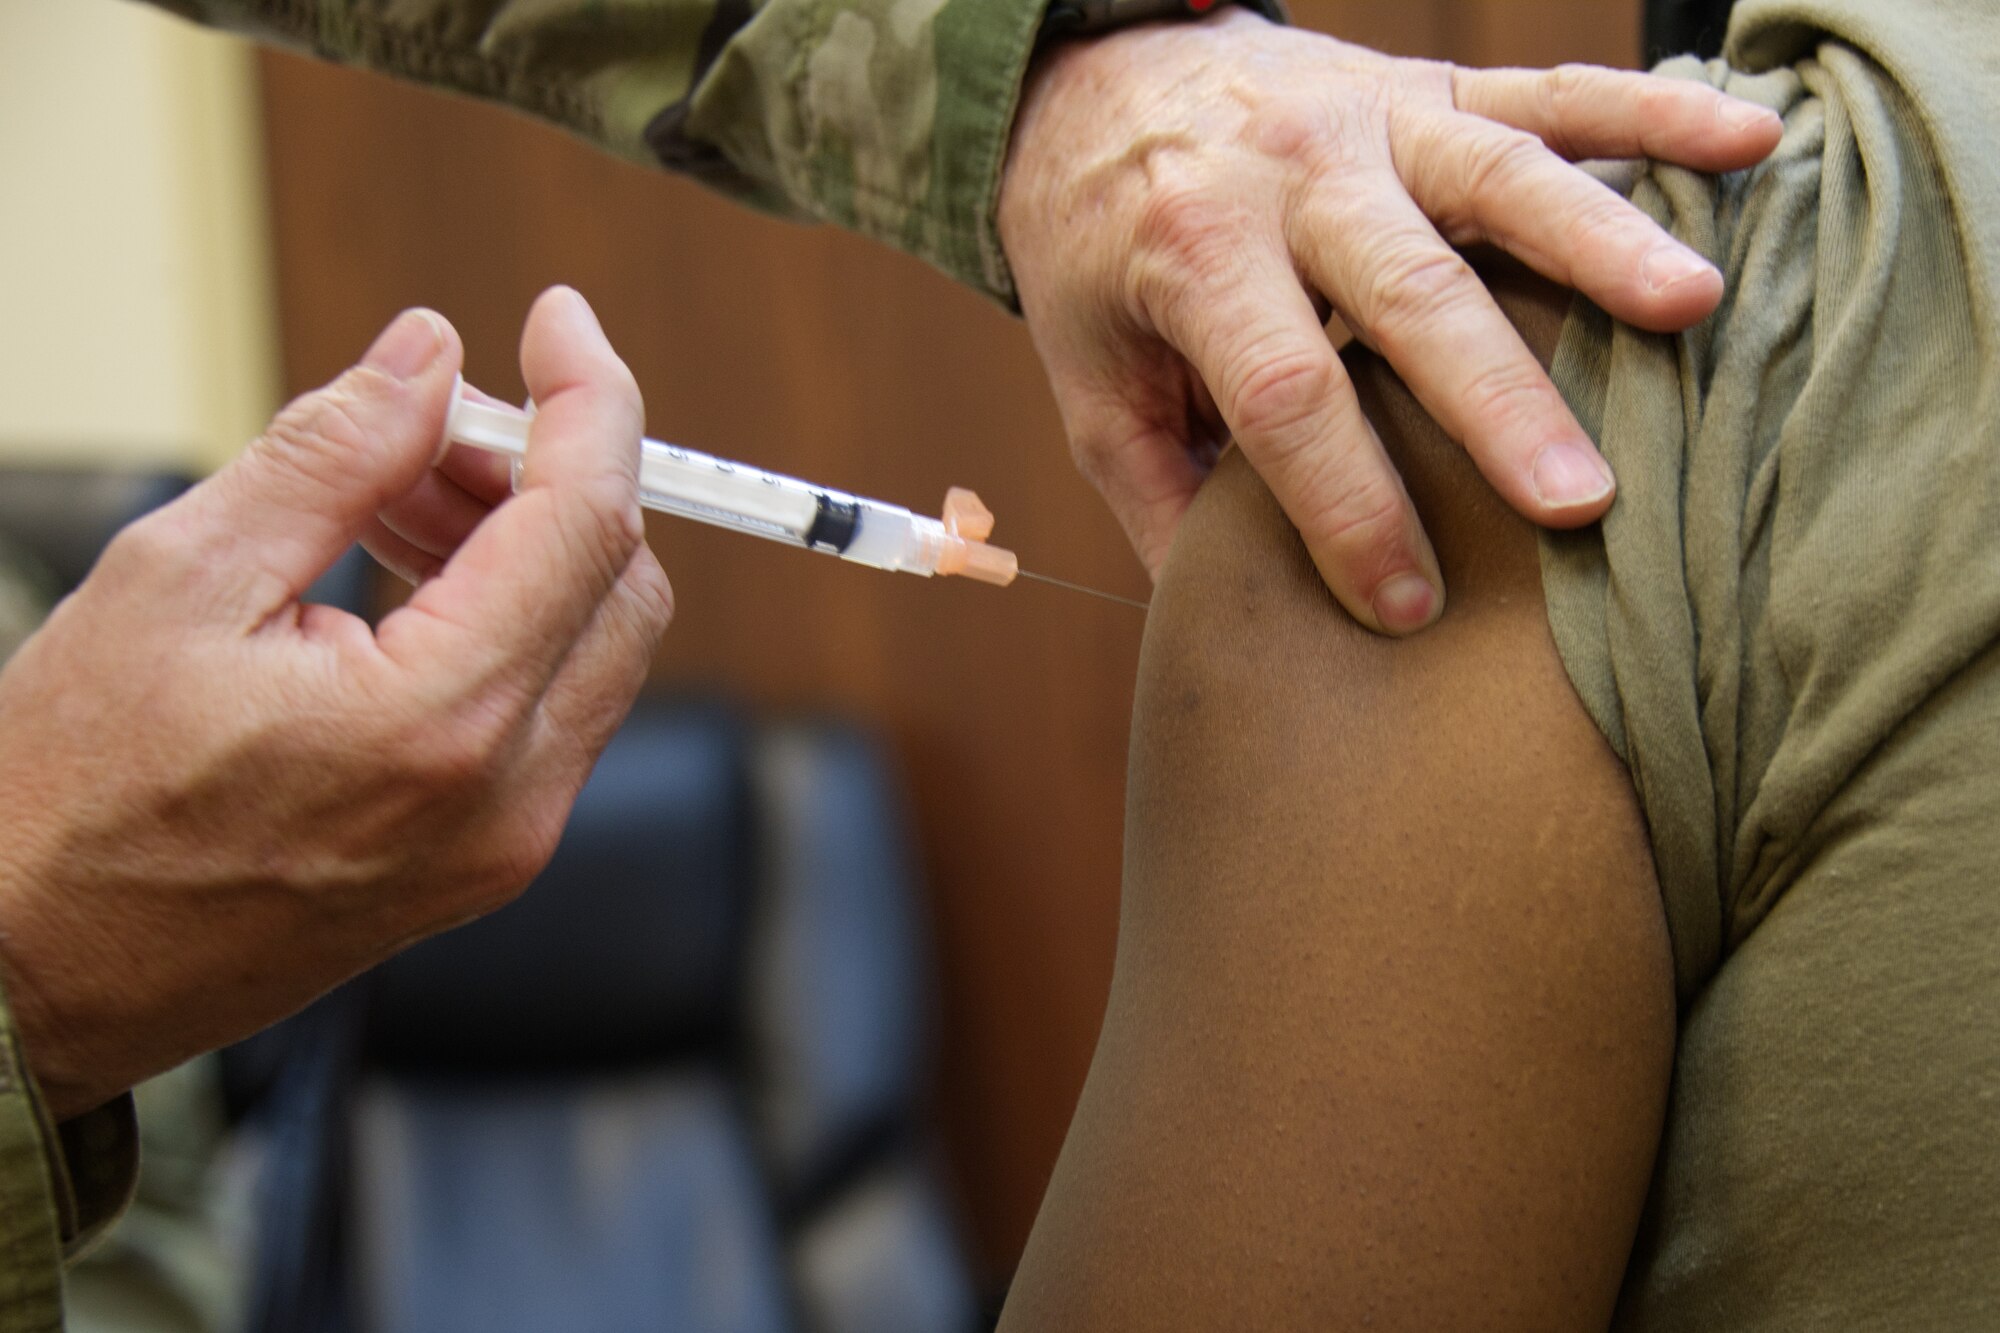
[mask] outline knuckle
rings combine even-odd
[[[1642,127],[1657,127],[1671,125],[1688,111],[1691,100],[1707,101],[1717,95],[1716,91],[1705,84],[1647,75],[1634,77],[1624,92],[1629,118]]]
[[[1134,240],[1140,248],[1173,254],[1206,247],[1222,232],[1229,210],[1219,196],[1197,184],[1183,180],[1166,180],[1159,183],[1146,200],[1135,223]]]
[[[1340,132],[1342,121],[1323,98],[1280,93],[1260,100],[1247,114],[1242,131],[1243,140],[1258,153],[1268,157],[1313,163],[1326,153],[1336,151],[1352,137]]]
[[[1454,107],[1469,80],[1481,76],[1485,71],[1464,67],[1445,60],[1420,58],[1406,58],[1393,61],[1394,77],[1389,86],[1393,92],[1400,92],[1434,106]]]
[[[594,599],[608,593],[621,578],[645,540],[644,520],[630,477],[606,471],[562,485],[555,492],[549,515],[549,530],[561,568],[585,574]]]
[[[119,531],[108,544],[98,560],[95,572],[112,581],[123,582],[136,578],[151,580],[174,576],[185,567],[194,546],[169,510],[160,510],[136,520]]]
[[[1468,434],[1480,434],[1489,438],[1514,432],[1558,405],[1553,389],[1536,362],[1511,360],[1507,363],[1483,370],[1473,378],[1462,395]]]
[[[1517,189],[1539,163],[1545,145],[1533,135],[1513,128],[1496,126],[1480,135],[1468,150],[1463,166],[1463,187],[1466,197],[1477,205],[1491,206]]]
[[[1591,155],[1592,139],[1621,119],[1638,115],[1644,124],[1665,113],[1665,105],[1655,100],[1644,86],[1625,84],[1622,75],[1590,65],[1566,64],[1547,71],[1536,86],[1543,140],[1550,149],[1573,160]]]
[[[1233,396],[1233,422],[1239,433],[1268,441],[1270,447],[1284,447],[1299,437],[1298,427],[1322,411],[1336,389],[1340,373],[1329,349],[1308,347],[1258,358],[1241,376]]]
[[[489,771],[490,753],[470,738],[451,728],[442,728],[437,735],[404,753],[405,774],[417,789],[430,798],[455,797],[469,789],[482,785]]]
[[[1562,229],[1568,233],[1563,240],[1571,252],[1580,259],[1590,258],[1605,251],[1641,246],[1648,248],[1657,243],[1650,234],[1653,226],[1641,215],[1637,214],[1617,195],[1600,189],[1596,197],[1587,197],[1574,206]],[[1638,260],[1631,261],[1635,273]]]
[[[1591,100],[1603,87],[1599,71],[1579,63],[1564,63],[1547,71],[1540,84],[1541,97],[1550,122],[1559,124],[1574,116],[1585,114],[1591,110]]]
[[[638,565],[633,581],[634,591],[640,605],[642,619],[650,638],[656,642],[670,625],[676,612],[675,594],[668,575],[649,549],[638,554]]]
[[[446,711],[434,724],[414,732],[399,751],[405,777],[420,791],[435,799],[454,800],[487,787],[498,775],[514,729],[509,709],[490,704],[470,704]]]
[[[598,517],[598,528],[606,549],[618,558],[618,568],[622,569],[645,543],[646,536],[644,518],[636,497],[629,487],[619,486],[614,495],[607,497],[607,503],[592,509]]]
[[[477,906],[481,913],[496,910],[519,897],[546,868],[553,858],[560,840],[563,822],[530,815],[518,819],[516,828],[495,843],[492,864],[484,869],[482,894]]]
[[[1399,489],[1387,481],[1370,476],[1342,480],[1322,488],[1323,500],[1301,515],[1301,526],[1338,552],[1349,564],[1368,568],[1385,567],[1401,558],[1406,530],[1406,503]]]
[[[661,639],[672,620],[675,610],[673,590],[669,579],[649,549],[640,548],[601,612],[610,632],[605,638],[615,648],[619,660],[636,675],[631,684],[634,691],[639,687]],[[622,688],[612,693],[622,696]]]
[[[331,385],[304,395],[288,404],[274,417],[268,432],[277,444],[300,449],[357,444],[365,441],[367,433],[361,429],[356,413],[357,388],[354,378],[365,372],[349,371]]]
[[[1622,197],[1593,183],[1592,193],[1581,196],[1572,213],[1571,229],[1582,238],[1628,234],[1635,226],[1648,228],[1652,225],[1642,214],[1638,214]]]
[[[1202,188],[1182,183],[1169,183],[1155,190],[1141,209],[1133,230],[1132,305],[1141,312],[1157,313],[1185,299],[1189,292],[1209,291],[1226,276],[1236,261],[1236,249],[1241,237],[1236,208],[1230,202]]]
[[[1453,314],[1471,292],[1483,290],[1468,263],[1456,252],[1440,243],[1409,242],[1378,258],[1365,285],[1362,305],[1363,323],[1387,342],[1431,326]]]
[[[293,400],[274,417],[261,438],[258,447],[291,470],[318,480],[383,447],[380,431],[369,428],[363,406],[373,381],[383,377],[363,368],[355,368],[328,386]]]
[[[566,510],[567,521],[562,524],[562,540],[573,561],[591,570],[599,589],[609,589],[617,580],[645,540],[644,519],[629,486],[609,482],[592,488],[581,503]]]

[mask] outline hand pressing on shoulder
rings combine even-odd
[[[1612,502],[1613,479],[1554,387],[1454,246],[1492,242],[1636,326],[1670,332],[1705,318],[1723,294],[1720,274],[1617,195],[1564,159],[1649,156],[1709,171],[1747,167],[1770,153],[1782,130],[1775,114],[1691,82],[1600,69],[1474,70],[1387,56],[1230,9],[1197,23],[1148,25],[1050,47],[1032,68],[1004,174],[999,217],[1002,242],[1079,465],[1106,496],[1148,569],[1156,574],[1181,516],[1223,442],[1233,438],[1281,502],[1333,593],[1364,626],[1397,634],[1423,628],[1442,611],[1444,591],[1432,548],[1322,329],[1330,310],[1391,365],[1509,504],[1536,523],[1569,528],[1597,519]]]
[[[518,494],[495,461],[464,450],[433,464],[462,350],[450,326],[428,311],[403,314],[352,371],[294,403],[232,465],[116,537],[89,578],[0,674],[0,970],[27,1060],[56,1119],[90,1110],[150,1074],[263,1027],[410,942],[504,904],[546,863],[589,768],[629,708],[671,614],[671,589],[644,541],[635,484],[643,411],[636,387],[580,296],[559,288],[538,302],[523,333],[522,369],[539,405]],[[302,592],[357,538],[421,586],[375,629],[343,611],[301,603]]]

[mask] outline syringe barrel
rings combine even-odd
[[[806,483],[649,439],[642,444],[639,484],[642,504],[650,508],[799,545],[808,545],[821,509],[818,492]]]
[[[642,441],[639,480],[640,501],[645,507],[725,528],[820,551],[878,569],[932,576],[953,539],[942,523],[897,506],[855,496],[649,438]],[[478,402],[455,395],[445,441],[524,456],[530,416],[516,409]]]
[[[935,573],[945,534],[942,524],[895,505],[851,495],[673,445],[647,440],[642,446],[640,496],[646,507],[807,547],[879,569],[930,576]]]
[[[947,536],[943,525],[937,520],[914,514],[905,508],[865,499],[859,501],[859,518],[853,540],[840,553],[843,559],[885,570],[931,576],[936,573]]]

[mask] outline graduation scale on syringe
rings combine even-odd
[[[995,518],[973,491],[955,487],[948,491],[939,519],[916,514],[908,509],[647,438],[642,441],[638,484],[640,504],[647,508],[750,535],[832,555],[873,568],[922,576],[961,576],[1003,587],[1024,576],[1136,606],[1144,604],[1021,570],[1015,553],[988,543]],[[455,386],[444,432],[446,445],[461,445],[513,456],[517,477],[533,420],[533,412],[469,396],[462,383]]]

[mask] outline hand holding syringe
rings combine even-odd
[[[641,444],[639,495],[643,507],[832,555],[876,568],[925,576],[958,575],[1005,587],[1020,575],[1133,605],[1143,604],[1021,570],[1014,552],[988,544],[995,518],[973,491],[954,487],[947,492],[941,517],[933,520],[892,504],[860,497],[647,438]],[[455,390],[445,428],[445,442],[509,455],[519,463],[525,452],[531,413],[469,396],[462,384]]]

